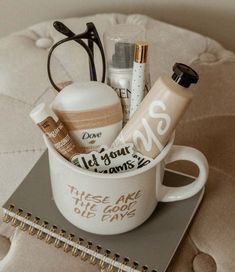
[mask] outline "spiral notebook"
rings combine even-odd
[[[54,202],[52,196],[49,174],[47,152],[45,152],[21,184],[16,190],[7,202],[3,205],[4,213],[3,220],[22,230],[27,232],[48,243],[53,243],[56,247],[61,248],[66,252],[79,257],[83,260],[99,266],[100,270],[109,272],[114,271],[123,272],[152,271],[163,272],[166,270],[178,246],[198,207],[203,195],[203,190],[193,197],[189,199],[172,203],[159,203],[155,211],[149,219],[139,227],[126,233],[118,235],[97,235],[86,232],[77,228],[71,224],[61,215]],[[164,179],[164,183],[168,185],[179,186],[192,182],[193,178],[179,173],[167,170]]]

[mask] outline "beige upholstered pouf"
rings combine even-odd
[[[125,23],[144,25],[147,30],[147,38],[150,44],[150,66],[152,83],[161,75],[171,73],[171,67],[174,62],[183,62],[192,66],[200,73],[200,81],[195,90],[195,98],[190,108],[177,130],[176,142],[197,147],[207,155],[210,166],[210,175],[204,200],[189,230],[168,270],[176,272],[215,272],[230,272],[235,271],[235,171],[234,165],[235,149],[234,137],[235,131],[235,89],[234,85],[235,71],[235,55],[207,37],[139,15],[128,16],[111,14],[104,14],[91,17],[66,19],[62,20],[76,33],[82,32],[85,28],[85,22],[93,21],[97,27],[101,37],[106,29],[112,24]],[[0,40],[0,105],[1,109],[0,152],[0,204],[2,205],[16,188],[41,155],[45,149],[40,133],[28,116],[29,111],[38,103],[42,101],[50,102],[53,97],[46,71],[46,63],[48,51],[51,45],[63,37],[53,29],[52,22],[46,22],[34,26]],[[63,271],[97,271],[97,268],[83,262],[76,258],[42,242],[1,222],[0,223],[0,272]],[[71,52],[78,73],[67,75],[68,79],[88,79],[87,59],[79,52]],[[54,68],[66,75],[66,65],[63,61],[63,51]],[[188,171],[194,171],[191,166],[187,165]]]

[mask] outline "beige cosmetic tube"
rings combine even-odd
[[[193,92],[189,86],[196,83],[199,78],[196,72],[188,66],[181,63],[176,63],[173,67],[174,74],[170,77],[160,77],[155,83],[136,111],[111,146],[118,146],[127,143],[133,143],[137,151],[148,157],[155,158],[161,151],[167,143],[180,120],[185,112],[191,101],[193,96]]]
[[[52,143],[54,147],[63,157],[72,162],[77,157],[75,156],[79,154],[79,150],[78,148],[69,134],[66,127],[64,125],[58,118],[45,104],[46,103],[42,103],[38,105],[30,112],[30,116],[32,120],[33,120]],[[51,116],[55,116],[55,118],[53,117]]]

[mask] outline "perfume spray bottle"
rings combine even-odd
[[[147,60],[148,44],[145,42],[141,42],[141,41],[135,43],[134,59],[133,66],[133,71],[131,89],[131,93],[130,114],[130,118],[136,110],[143,99],[145,95],[145,84],[146,78],[145,80],[146,71],[145,71]]]
[[[130,111],[131,88],[132,80],[133,69],[134,53],[134,46],[135,42],[141,40],[145,40],[145,30],[142,26],[123,24],[119,24],[111,27],[105,32],[104,37],[104,46],[106,55],[107,63],[107,82],[116,92],[120,98],[122,106],[123,114],[123,125],[125,125],[129,119]],[[150,77],[149,75],[145,77],[148,81],[145,86],[150,86]],[[150,71],[147,68],[146,72]]]

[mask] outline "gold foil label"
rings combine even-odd
[[[136,42],[135,45],[134,57],[134,61],[138,63],[146,63],[147,61],[148,45],[146,42],[138,41],[140,42]]]

